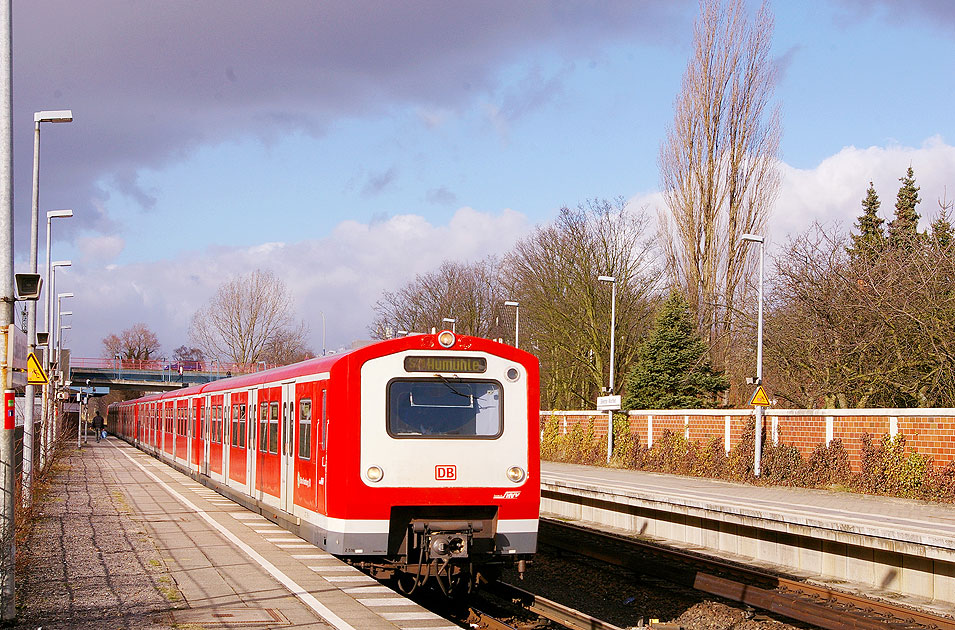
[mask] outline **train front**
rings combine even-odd
[[[358,476],[361,482],[352,498],[366,502],[378,525],[366,524],[378,532],[377,548],[386,550],[381,558],[363,564],[381,576],[395,575],[402,590],[410,591],[430,580],[447,593],[470,588],[480,579],[493,580],[504,566],[516,564],[523,572],[524,563],[536,550],[540,497],[539,424],[539,369],[536,357],[512,347],[480,338],[457,336],[446,330],[438,335],[422,335],[397,341],[391,352],[365,360],[360,367],[360,447]]]

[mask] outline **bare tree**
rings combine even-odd
[[[776,76],[770,54],[773,19],[765,2],[752,22],[747,17],[744,1],[700,0],[701,13],[695,27],[695,57],[689,62],[675,106],[675,117],[660,150],[659,165],[666,206],[660,217],[662,241],[672,281],[686,296],[709,347],[714,365],[729,368],[727,350],[740,303],[745,297],[748,277],[757,253],[740,238],[745,233],[764,234],[766,221],[777,192],[779,181],[776,164],[780,133],[778,109],[770,106]]]
[[[303,321],[297,328],[286,328],[279,331],[266,346],[259,360],[264,361],[270,364],[286,365],[312,358],[316,355],[311,348],[307,346],[306,342],[308,331]]]
[[[293,300],[284,282],[270,271],[257,270],[248,275],[235,278],[221,286],[207,305],[194,314],[190,331],[191,338],[208,356],[245,364],[261,361],[266,350],[282,336],[293,332],[303,340],[307,334],[307,328],[302,324],[296,325],[292,318]]]
[[[657,274],[652,264],[650,239],[646,238],[646,219],[642,212],[634,211],[619,198],[614,200],[592,200],[574,209],[564,208],[553,224],[539,228],[530,236],[519,242],[504,263],[504,281],[510,299],[518,300],[521,308],[521,346],[538,355],[542,369],[542,405],[551,408],[572,408],[578,406],[592,406],[598,393],[608,383],[610,350],[611,289],[596,279],[602,275],[613,275],[617,283],[616,359],[615,366],[619,384],[634,358],[639,340],[649,326]]]
[[[910,248],[887,247],[876,257],[852,257],[847,253],[849,238],[818,226],[792,240],[778,259],[766,328],[767,354],[775,394],[804,407],[899,407],[928,406],[949,407],[955,404],[955,288],[955,245],[928,239]]]
[[[202,361],[204,358],[204,354],[200,348],[190,347],[183,345],[173,350],[173,361]]]
[[[385,292],[375,306],[376,316],[369,328],[369,332],[376,338],[387,338],[395,335],[398,330],[413,332],[425,332],[433,328],[451,328],[443,319],[448,318],[456,319],[454,326],[456,332],[485,337],[495,335],[494,322],[503,300],[499,276],[499,262],[493,257],[474,263],[444,261],[436,271],[418,276],[406,285],[394,292]]]
[[[148,360],[155,357],[159,352],[160,344],[155,333],[148,328],[145,323],[138,323],[118,334],[111,334],[102,340],[103,346],[102,356],[112,359],[117,356],[127,360]]]

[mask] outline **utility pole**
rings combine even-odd
[[[0,621],[12,621],[16,616],[15,588],[15,554],[14,519],[15,463],[14,458],[15,404],[8,364],[6,336],[14,320],[13,211],[12,76],[12,0],[0,0],[0,192],[0,325],[2,344],[0,352],[0,387],[3,391],[3,427],[0,436],[0,494],[2,498],[2,516],[0,520],[0,538],[2,545],[0,552]]]

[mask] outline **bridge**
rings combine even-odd
[[[169,391],[192,385],[206,383],[236,375],[261,371],[276,366],[263,362],[251,364],[222,363],[214,361],[176,361],[115,359],[81,358],[74,358],[70,360],[71,381],[75,384],[89,382],[89,386],[142,391]]]

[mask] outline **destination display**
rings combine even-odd
[[[404,360],[404,368],[406,372],[425,372],[484,373],[487,369],[487,363],[485,358],[478,357],[408,356]]]

